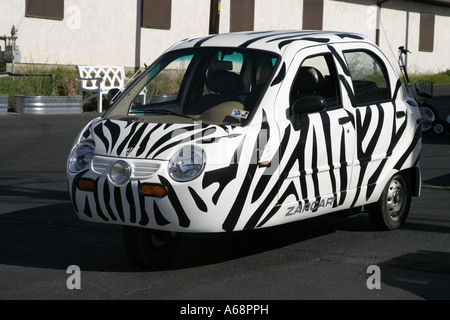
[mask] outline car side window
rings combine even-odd
[[[382,61],[374,54],[364,51],[348,51],[343,53],[348,66],[352,80],[357,106],[367,105],[373,103],[382,102],[390,100],[389,83],[386,69]]]
[[[312,95],[322,96],[327,102],[327,109],[332,109],[341,106],[341,100],[337,73],[332,56],[331,54],[323,54],[306,58],[302,63],[293,82],[290,93],[290,105],[292,106],[295,101],[305,96]]]

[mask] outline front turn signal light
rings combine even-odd
[[[148,184],[146,183],[141,185],[140,190],[141,194],[145,196],[147,196],[161,198],[165,197],[167,194],[167,189],[165,186],[158,184]]]
[[[85,178],[79,178],[77,182],[77,187],[81,190],[85,191],[89,191],[93,192],[95,189],[95,181],[91,179]]]

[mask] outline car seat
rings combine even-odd
[[[207,88],[211,93],[205,95],[199,98],[196,104],[195,109],[195,114],[200,114],[207,110],[211,107],[222,103],[230,100],[234,96],[240,92],[244,91],[244,84],[241,78],[237,73],[225,70],[216,70],[211,73],[206,80],[205,84]]]

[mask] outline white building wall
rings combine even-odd
[[[0,9],[0,32],[8,33],[12,25],[16,25],[19,30],[17,43],[20,48],[23,63],[74,64],[99,64],[106,65],[113,64],[134,65],[134,50],[136,23],[136,2],[127,0],[65,0],[65,6],[64,21],[25,17],[25,1],[11,0],[1,0]]]
[[[379,28],[379,46],[394,66],[398,69],[398,46],[406,46],[412,52],[408,56],[408,72],[420,74],[441,72],[450,69],[450,51],[449,47],[450,35],[450,8],[399,0],[393,0],[383,3],[380,10],[377,9],[376,1],[366,0],[353,0],[349,1],[333,0],[324,0],[323,30],[353,31],[364,34],[375,41],[377,25]],[[420,13],[435,13],[434,52],[419,52]],[[377,24],[378,15],[380,20]]]
[[[12,25],[16,25],[19,30],[17,43],[21,51],[22,63],[37,63],[74,65],[78,64],[101,65],[122,65],[128,67],[134,67],[136,54],[137,8],[138,1],[122,0],[65,0],[64,21],[25,17],[25,0],[0,0],[0,34],[9,35]],[[164,30],[141,28],[140,55],[140,64],[154,60],[166,49],[175,42],[193,36],[207,34],[209,29],[209,0],[195,0],[195,4],[181,0],[172,0],[171,30]]]
[[[408,42],[407,35],[407,22],[408,20],[406,11],[395,10],[388,8],[382,8],[380,14],[380,41],[379,46],[391,61],[395,68],[398,66],[397,60],[398,58],[398,47],[403,46],[407,47]],[[408,62],[411,62],[410,54],[408,56]],[[411,14],[408,22],[411,24]],[[418,48],[418,36],[417,39],[417,43],[416,47]],[[414,53],[416,56],[417,52]],[[419,25],[417,21],[417,26]]]
[[[272,30],[298,30],[302,28],[303,1],[277,0],[278,1],[269,0],[255,0],[255,8],[254,29],[259,31]]]
[[[323,30],[350,32],[356,32],[367,36],[375,42],[376,18],[377,10],[375,5],[376,1],[366,0],[354,0],[350,2],[329,0],[324,0],[323,26]]]
[[[228,33],[230,30],[230,0],[221,0],[221,9],[220,14],[219,29],[219,33]]]
[[[19,28],[17,44],[20,48],[23,63],[118,65],[133,67],[145,63],[149,64],[171,45],[185,38],[208,34],[209,28],[210,0],[185,1],[179,0],[172,0],[171,30],[139,28],[137,22],[139,0],[65,0],[65,12],[63,21],[25,17],[25,0],[0,0],[0,34],[8,35],[13,24]],[[362,33],[375,41],[378,12],[381,16],[380,46],[395,67],[397,63],[397,48],[401,45],[407,45],[412,54],[408,58],[410,72],[420,73],[445,71],[450,68],[450,8],[433,6],[402,0],[393,0],[383,3],[381,11],[377,11],[376,0],[324,0],[323,29]],[[302,29],[303,0],[255,0],[254,30],[260,31],[274,29]],[[418,43],[420,20],[420,12],[435,13],[435,36],[434,49],[432,53],[418,51]],[[219,33],[227,33],[230,29],[230,0],[222,0],[219,29]],[[136,38],[136,32],[140,32],[140,37]]]
[[[446,9],[447,16],[439,15],[436,16],[436,34],[438,34],[434,37],[439,39],[439,41],[435,41],[435,52],[439,52],[438,57],[427,57],[427,61],[433,60],[437,65],[436,71],[440,72],[444,72],[450,69],[450,8]],[[418,71],[428,72],[427,68],[422,68]],[[420,63],[424,66],[428,65],[424,62]]]
[[[396,62],[397,56],[397,48],[403,45],[412,52],[408,56],[408,69],[411,74],[421,74],[442,72],[450,69],[449,31],[450,29],[450,8],[446,7],[439,7],[404,1],[392,1],[384,4],[381,14],[381,19],[380,46],[389,57]],[[435,13],[434,52],[423,52],[419,51],[420,13]]]
[[[141,28],[141,63],[149,64],[167,49],[177,42],[190,37],[201,36],[208,34],[209,30],[210,0],[204,0],[186,1],[180,0],[172,0],[172,5],[171,30],[162,30],[146,28]]]

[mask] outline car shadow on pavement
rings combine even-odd
[[[0,265],[65,270],[72,265],[76,265],[85,271],[116,272],[154,272],[184,269],[230,261],[260,253],[278,249],[331,234],[337,231],[366,232],[377,232],[366,215],[362,214],[348,218],[344,216],[330,215],[257,230],[224,233],[182,234],[180,246],[174,257],[166,267],[155,269],[144,269],[133,264],[127,256],[122,239],[122,226],[87,222],[79,220],[76,216],[70,201],[61,203],[17,211],[0,215]],[[438,229],[432,224],[417,223],[406,223],[405,229],[450,233],[448,226]]]
[[[448,173],[443,175],[423,181],[423,186],[425,187],[429,187],[433,188],[440,189],[450,190],[446,188],[450,188],[450,173]]]
[[[219,263],[279,248],[332,233],[336,231],[329,225],[313,219],[265,229],[227,233],[182,234],[180,246],[174,258],[165,268],[149,270],[138,267],[129,260],[124,247],[122,237],[122,226],[94,223],[82,221],[77,218],[71,203],[69,202],[38,207],[7,213],[0,215],[0,265],[7,265],[65,270],[71,265],[77,265],[83,270],[113,272],[157,271],[182,269]]]
[[[0,264],[66,270],[68,266],[73,265],[83,266],[87,270],[117,270],[126,266],[128,262],[122,247],[121,230],[118,226],[103,225],[86,223],[77,219],[71,203],[67,202],[21,210],[0,215]]]
[[[450,133],[446,133],[448,134],[444,136],[435,136],[432,134],[423,134],[422,137],[422,144],[426,144],[443,145],[450,145]]]
[[[390,286],[405,290],[425,299],[440,300],[446,300],[450,299],[450,271],[450,252],[425,251],[412,252],[387,261],[379,265],[381,272],[381,290],[384,283]]]

